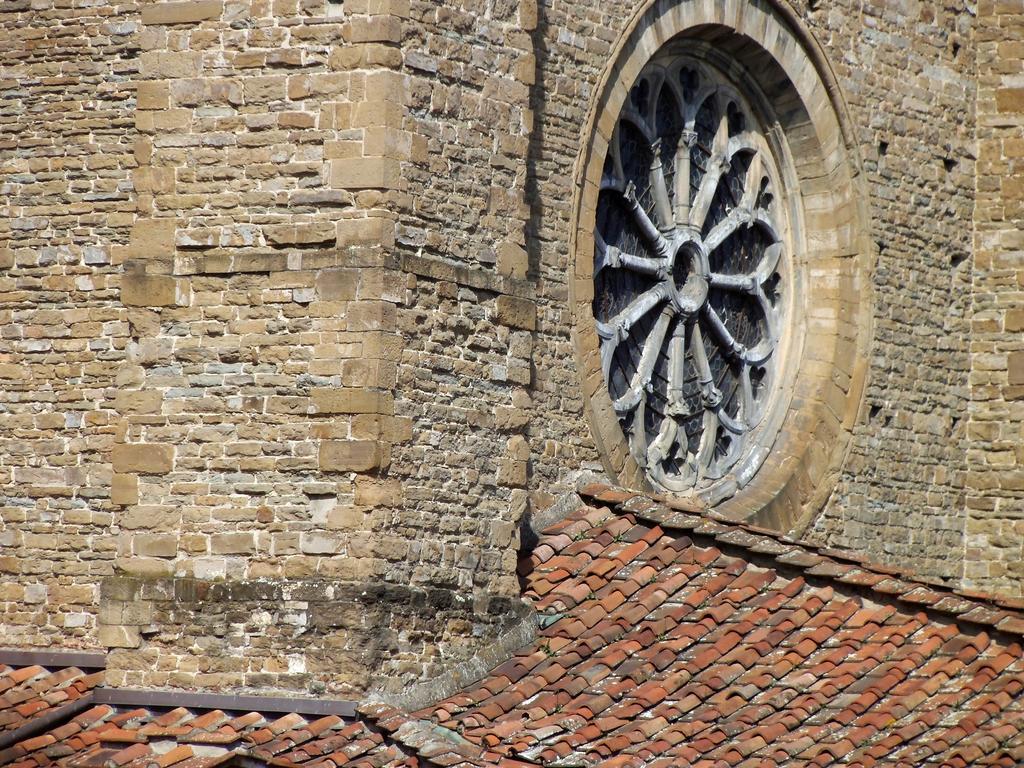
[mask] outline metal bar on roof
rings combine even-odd
[[[48,651],[0,649],[0,663],[10,666],[31,666],[36,665],[46,667],[77,667],[81,669],[106,669],[106,654],[102,652],[78,651]]]
[[[176,707],[281,713],[292,713],[324,716],[355,717],[357,705],[355,701],[296,697],[200,693],[171,690],[116,688],[97,688],[93,693],[95,703],[122,706],[157,707]]]

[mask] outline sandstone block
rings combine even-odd
[[[998,112],[1004,112],[1017,113],[1024,112],[1024,88],[1020,87],[1014,87],[1010,88],[1001,88],[996,91],[996,104]]]
[[[173,534],[139,534],[132,537],[131,543],[133,555],[164,558],[175,557],[177,553],[177,536]]]
[[[319,465],[321,470],[326,471],[351,472],[363,472],[381,467],[383,463],[383,454],[381,444],[375,441],[363,440],[332,440],[321,442],[319,453]]]
[[[168,79],[194,77],[199,75],[202,70],[202,53],[191,51],[146,51],[140,56],[141,72],[144,76],[155,78],[164,78]]]
[[[270,396],[267,401],[266,410],[269,413],[307,414],[309,403],[309,398],[295,396]]]
[[[367,18],[355,18],[348,26],[347,35],[348,43],[364,43],[377,42],[400,43],[402,38],[402,25],[401,20],[393,16],[371,16]]]
[[[187,132],[191,127],[193,113],[191,109],[181,108],[171,108],[158,110],[140,111],[136,113],[136,126],[141,132],[150,133]]]
[[[379,414],[356,414],[351,417],[347,435],[342,434],[337,436],[345,436],[359,440],[379,441],[384,440],[385,422],[390,418]],[[324,438],[331,438],[337,435],[331,434],[324,434]]]
[[[161,392],[153,390],[124,390],[117,393],[115,400],[115,408],[119,414],[135,413],[150,414],[160,412],[163,398]]]
[[[499,485],[520,487],[525,485],[527,481],[527,462],[509,458],[507,459],[502,459],[499,463],[496,479]]]
[[[365,357],[341,361],[341,385],[348,387],[357,387],[371,385],[383,389],[391,389],[397,384],[397,365],[393,362]]]
[[[130,242],[133,257],[143,259],[155,259],[173,256],[174,252],[174,239],[177,220],[172,217],[140,219],[133,225],[130,237]]]
[[[14,467],[13,472],[13,480],[20,485],[49,486],[62,486],[67,484],[67,477],[65,469],[61,468],[29,467]]]
[[[397,480],[379,479],[363,476],[356,478],[355,491],[355,504],[372,507],[383,506],[400,506],[404,500],[404,492],[401,482]]]
[[[537,70],[536,57],[532,54],[525,54],[516,62],[515,69],[515,76],[518,81],[526,85],[533,85],[536,80],[536,68]]]
[[[30,369],[26,366],[10,363],[2,363],[0,366],[0,379],[23,380],[30,378],[31,374]]]
[[[537,0],[520,0],[518,13],[519,19],[519,27],[525,31],[531,31],[537,28],[538,20],[538,7]]]
[[[152,138],[148,136],[142,136],[133,141],[133,155],[136,161],[140,165],[147,165],[152,162],[152,155],[153,145]]]
[[[278,123],[281,127],[305,129],[311,129],[315,127],[316,123],[316,115],[304,112],[283,112],[279,114]]]
[[[295,75],[288,78],[287,93],[289,99],[297,101],[311,97],[332,98],[345,98],[349,95],[350,79],[348,73],[341,72],[304,75]]]
[[[127,575],[141,577],[145,579],[163,578],[172,576],[174,572],[174,563],[160,558],[138,557],[122,557],[115,560],[115,566],[122,572]]]
[[[330,182],[332,187],[344,189],[398,189],[401,178],[400,161],[391,158],[381,157],[365,157],[361,158],[330,160]]]
[[[124,602],[136,600],[138,596],[139,582],[131,578],[120,576],[108,576],[103,579],[100,586],[100,600],[104,603],[116,601]]]
[[[324,157],[329,160],[358,158],[363,156],[363,142],[356,140],[333,140],[324,142]]]
[[[1010,385],[1019,385],[1024,384],[1024,351],[1019,351],[1008,354],[1008,381]]]
[[[345,219],[338,221],[336,227],[338,247],[361,246],[379,246],[385,248],[391,248],[395,242],[395,223],[393,219],[382,217],[369,217],[356,219]]]
[[[340,268],[342,269],[325,269],[316,276],[316,290],[321,299],[329,301],[347,301],[354,300],[356,296],[358,280],[358,271],[354,269]]]
[[[410,17],[410,0],[350,0],[345,4],[345,9],[348,13],[366,15],[389,15],[403,17]]]
[[[405,342],[400,334],[377,332],[366,334],[363,338],[362,351],[365,358],[393,361],[400,361]]]
[[[407,77],[401,73],[379,69],[365,74],[365,93],[374,98],[382,98],[401,103],[403,102],[407,83]]]
[[[526,426],[529,422],[530,415],[528,411],[519,408],[499,406],[495,411],[494,425],[496,429],[505,431],[520,428]]]
[[[379,301],[356,301],[348,304],[345,315],[348,330],[354,332],[375,331],[394,328],[397,314],[395,305],[387,302]]]
[[[156,2],[142,6],[141,13],[142,23],[148,25],[167,25],[196,23],[206,20],[219,19],[223,10],[223,0],[184,0],[175,2]]]
[[[365,414],[369,413],[391,415],[394,411],[393,397],[390,393],[364,388],[352,387],[348,388],[315,388],[311,390],[311,398],[314,406],[319,413],[328,414]]]
[[[167,81],[143,81],[138,84],[136,94],[136,98],[137,108],[146,110],[165,109],[170,106],[169,97],[169,87]]]
[[[506,448],[507,456],[513,460],[526,462],[530,456],[530,451],[529,446],[525,438],[521,435],[515,435],[508,440]]]
[[[242,532],[238,533],[229,533],[215,534],[210,537],[210,546],[212,554],[234,554],[239,555],[255,553],[256,549],[255,535],[250,532]]]
[[[112,453],[112,461],[115,472],[122,473],[136,472],[143,474],[165,474],[173,470],[175,447],[171,445],[151,443],[115,444]]]
[[[351,126],[345,124],[340,118],[336,127],[342,129],[347,127],[362,128],[377,126],[398,126],[402,124],[403,110],[401,104],[394,100],[382,99],[379,96],[375,99],[356,103],[354,113],[350,115]]]
[[[111,503],[124,506],[137,504],[139,500],[138,481],[138,477],[130,474],[113,474],[111,482]]]
[[[174,104],[179,107],[196,107],[203,106],[207,107],[218,104],[242,105],[245,90],[239,80],[225,77],[207,77],[205,78],[179,79],[169,83],[170,96]]]
[[[366,155],[387,157],[402,160],[411,158],[413,145],[413,135],[408,132],[385,126],[371,126],[364,130],[363,146]]]
[[[162,532],[173,532],[177,528],[180,518],[171,507],[163,506],[139,505],[141,506],[129,506],[117,515],[117,522],[121,528],[131,530],[158,530]]]
[[[341,552],[345,540],[339,535],[320,532],[304,532],[300,534],[300,550],[306,554],[315,554],[326,555],[335,554]]]
[[[287,78],[283,76],[260,76],[256,77],[246,77],[243,81],[243,96],[245,103],[249,105],[260,104],[283,100],[286,98],[287,84]]]
[[[101,645],[110,648],[138,648],[141,644],[141,635],[138,627],[132,626],[127,626],[105,625],[98,628],[98,640]]]
[[[536,330],[537,308],[533,301],[505,295],[497,297],[495,317],[496,321],[504,325],[531,330]]]
[[[343,530],[350,531],[361,530],[365,528],[366,513],[363,507],[347,505],[342,506],[340,505],[331,510],[326,517],[326,527],[331,530]]]
[[[511,241],[505,241],[498,249],[497,267],[499,274],[517,279],[525,279],[528,268],[528,255],[524,248]]]
[[[135,625],[140,626],[149,624],[153,618],[153,604],[147,600],[130,601],[123,604],[121,610],[121,618],[120,622],[110,622],[128,625]]]
[[[143,166],[132,171],[132,181],[137,192],[147,192],[155,194],[168,194],[173,193],[175,186],[175,172],[173,167],[159,167]]]
[[[121,299],[123,304],[127,306],[152,307],[167,307],[176,306],[179,302],[178,283],[175,278],[165,275],[149,275],[139,272],[129,272],[122,277],[121,288]]]
[[[330,222],[316,222],[307,224],[289,225],[269,225],[263,227],[263,234],[268,242],[278,245],[304,245],[329,242],[334,242],[336,238],[336,226]]]

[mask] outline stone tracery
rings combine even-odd
[[[775,197],[779,176],[772,153],[752,110],[722,74],[700,63],[679,57],[666,63],[652,62],[643,70],[620,113],[605,162],[595,228],[594,306],[604,379],[634,459],[656,486],[679,492],[702,487],[726,475],[752,448],[750,437],[760,426],[778,379],[780,336],[785,299],[782,275],[787,268],[784,213]],[[761,463],[758,457],[745,463],[753,470]]]

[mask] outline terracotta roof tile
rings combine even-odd
[[[49,668],[37,665],[17,667],[0,664],[0,733],[10,732],[30,724],[34,719],[47,715],[58,708],[72,705],[86,697],[102,680],[102,673],[87,673],[76,667]]]
[[[995,723],[987,711],[1006,712],[1024,678],[1001,679],[1018,653],[971,627],[981,624],[1014,627],[1001,609],[910,580],[903,572],[873,567],[850,553],[816,550],[717,520],[690,521],[691,539],[663,527],[669,515],[628,495],[597,491],[591,501],[609,505],[630,497],[612,519],[582,507],[559,531],[589,520],[583,540],[565,543],[562,536],[543,536],[544,558],[524,557],[527,594],[541,605],[559,606],[558,620],[543,624],[537,646],[560,640],[554,659],[529,672],[541,686],[532,700],[499,707],[483,698],[460,708],[444,704],[415,714],[426,719],[442,711],[449,726],[461,727],[466,738],[505,756],[528,750],[535,759],[624,764],[633,755],[662,758],[668,765],[693,760],[755,765],[767,760],[808,765],[860,757],[863,764],[881,764],[904,749],[909,756],[924,743],[934,750],[931,763],[954,757],[951,746],[967,738],[988,739],[986,755],[1021,732],[1012,722]],[[781,566],[806,570],[809,576],[834,580],[832,586],[811,586],[801,578],[783,577],[770,567],[772,558]],[[963,627],[936,625],[914,605],[947,612],[949,622],[965,613]],[[749,560],[724,555],[714,543],[750,548]],[[570,569],[563,558],[587,549],[590,562]],[[972,730],[950,740],[942,737],[962,723]],[[567,690],[566,676],[577,682],[568,701],[556,692]],[[545,598],[554,579],[564,600]],[[530,668],[528,650],[518,656],[520,668]],[[973,711],[989,718],[981,724],[970,721]],[[874,604],[861,597],[865,588],[875,593]],[[650,513],[660,524],[646,524],[642,516]],[[496,670],[506,675],[513,662]]]

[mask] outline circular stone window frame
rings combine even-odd
[[[658,493],[631,455],[604,378],[593,309],[596,214],[605,157],[623,106],[643,69],[671,44],[681,46],[690,39],[693,51],[713,52],[713,64],[735,82],[746,99],[759,103],[764,127],[782,171],[790,223],[792,317],[788,325],[787,384],[774,411],[775,435],[757,472],[743,482],[733,473],[692,492],[663,495],[690,500],[737,519],[746,519],[780,530],[803,530],[831,494],[850,446],[852,429],[862,408],[872,327],[870,270],[873,260],[863,175],[847,111],[835,77],[820,47],[787,5],[766,0],[647,0],[632,17],[613,49],[585,121],[580,152],[576,164],[570,247],[573,271],[570,296],[575,343],[588,418],[607,471],[623,485]]]

